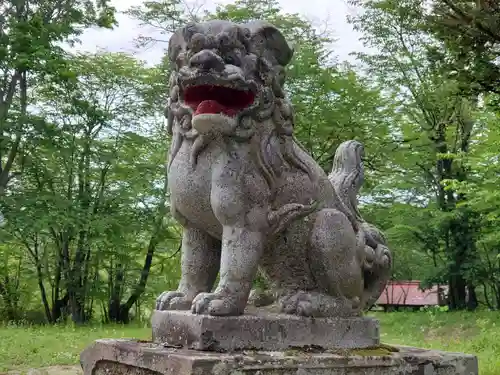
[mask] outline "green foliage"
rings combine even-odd
[[[38,123],[39,119],[26,111],[31,102],[30,88],[50,77],[56,82],[68,80],[68,71],[66,65],[65,52],[61,46],[61,42],[74,43],[77,36],[81,34],[85,28],[95,26],[110,27],[115,23],[114,8],[110,7],[107,0],[102,0],[97,2],[77,0],[62,2],[21,0],[17,1],[6,0],[0,6],[0,121],[0,197],[4,195],[6,187],[15,174],[15,161],[20,149],[22,137],[27,133],[29,125]]]
[[[35,368],[59,365],[79,365],[79,357],[82,350],[96,340],[103,338],[124,338],[151,339],[151,329],[144,326],[132,324],[126,327],[118,325],[98,325],[79,327],[72,325],[38,326],[24,326],[10,325],[0,327],[0,371],[21,370],[26,371],[31,368]]]
[[[444,61],[451,73],[460,84],[462,90],[469,92],[488,92],[499,93],[499,87],[500,69],[496,61],[499,55],[498,46],[500,39],[500,8],[497,2],[489,0],[475,2],[460,0],[461,1],[440,0],[433,4],[432,12],[427,18],[426,26],[429,32],[446,45],[446,50],[433,50],[429,55],[429,59]]]
[[[452,3],[447,1],[435,2],[436,8],[429,9],[424,1],[369,0],[365,1],[351,1],[353,5],[363,6],[365,11],[350,19],[354,27],[362,33],[365,44],[373,49],[368,53],[358,54],[366,72],[384,93],[393,97],[397,104],[398,120],[392,123],[391,132],[396,147],[388,156],[388,163],[395,172],[374,190],[375,199],[388,211],[379,214],[391,216],[397,205],[387,202],[397,200],[407,206],[403,213],[397,209],[399,222],[388,227],[390,242],[402,238],[415,250],[427,255],[432,262],[428,272],[419,274],[424,284],[447,283],[450,289],[449,302],[453,309],[477,307],[479,292],[485,297],[482,301],[492,308],[497,306],[498,265],[490,261],[497,254],[494,246],[485,247],[483,240],[489,236],[484,219],[491,216],[477,198],[482,195],[477,186],[485,180],[484,159],[477,163],[472,162],[485,155],[485,146],[494,144],[492,122],[485,121],[492,116],[491,107],[485,106],[476,85],[480,75],[479,70],[471,70],[470,65],[441,32],[446,26],[442,17],[442,3]],[[491,59],[491,54],[477,50],[477,56],[484,60]]]
[[[151,0],[130,9],[128,14],[159,31],[163,38],[138,37],[139,46],[166,47],[171,32],[188,21],[218,18],[242,23],[263,18],[279,27],[295,50],[287,71],[286,91],[295,108],[295,135],[326,171],[330,169],[336,147],[348,138],[364,142],[366,175],[360,204],[365,218],[385,231],[394,255],[393,279],[420,279],[423,285],[446,284],[450,287],[450,309],[475,308],[481,303],[492,309],[500,309],[500,237],[496,232],[500,218],[498,189],[500,133],[497,126],[500,113],[498,85],[498,7],[494,3],[438,0],[429,8],[423,0],[350,0],[351,4],[365,9],[349,20],[361,34],[369,52],[358,54],[359,66],[337,61],[331,29],[319,32],[317,26],[299,14],[285,13],[278,1],[238,0],[232,4],[220,5],[210,14],[179,0]],[[179,227],[169,215],[165,162],[168,141],[164,126],[163,109],[166,99],[166,79],[171,68],[166,60],[154,68],[123,53],[68,54],[61,45],[74,43],[86,27],[115,25],[114,10],[106,1],[36,2],[25,0],[3,2],[0,9],[3,18],[0,40],[0,211],[6,220],[0,231],[0,318],[12,321],[45,319],[53,323],[71,317],[76,323],[92,320],[128,322],[148,315],[155,297],[164,289],[175,289],[179,275]]]
[[[163,167],[166,152],[162,125],[158,126],[159,115],[152,111],[152,103],[147,101],[151,82],[160,78],[157,69],[146,68],[143,64],[126,55],[105,53],[94,55],[77,55],[66,62],[73,75],[72,79],[56,85],[50,80],[34,89],[39,105],[38,116],[44,119],[45,126],[29,135],[23,150],[24,156],[23,174],[18,184],[5,201],[8,222],[4,230],[11,240],[24,247],[29,258],[35,264],[41,295],[47,294],[45,290],[50,284],[52,302],[42,298],[48,321],[56,321],[62,313],[55,309],[61,299],[69,298],[72,319],[82,321],[91,318],[93,300],[110,301],[107,311],[117,304],[128,311],[143,292],[150,267],[145,264],[145,256],[152,257],[157,247],[178,239],[175,230],[166,228],[165,206],[166,188],[166,175]]]
[[[481,311],[476,313],[462,312],[450,312],[442,311],[438,308],[432,308],[422,312],[410,312],[378,313],[374,314],[381,324],[381,341],[390,344],[415,346],[454,352],[473,353],[478,356],[480,374],[493,375],[497,374],[500,363],[499,358],[500,346],[495,338],[498,333],[500,325],[500,318],[496,312]]]

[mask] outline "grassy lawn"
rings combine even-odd
[[[381,341],[385,343],[414,346],[437,349],[454,352],[463,352],[477,355],[479,362],[479,375],[500,375],[500,312],[478,312],[474,313],[464,312],[441,312],[429,311],[427,312],[412,312],[380,313],[372,314],[381,321]]]
[[[72,365],[79,364],[79,354],[84,348],[95,340],[101,338],[128,338],[151,339],[151,333],[150,328],[142,328],[135,326],[115,326],[107,325],[105,326],[77,327],[65,326],[22,327],[10,326],[0,328],[0,373],[10,370],[19,370],[58,365]]]
[[[480,358],[480,375],[498,375],[500,371],[500,312],[460,313],[424,312],[399,312],[386,314],[382,313],[372,314],[381,320],[382,329],[381,334],[383,343],[410,345],[476,354]],[[80,327],[63,326],[49,327],[21,327],[9,326],[0,328],[0,372],[58,365],[71,365],[78,364],[80,352],[97,338],[129,338],[150,339],[150,328],[134,326],[102,326]]]

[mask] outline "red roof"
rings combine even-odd
[[[440,300],[438,296],[438,289],[444,290],[446,288],[435,286],[425,291],[419,289],[420,281],[392,281],[394,282],[389,282],[377,301],[376,304],[381,305],[419,306],[432,305],[440,305]]]

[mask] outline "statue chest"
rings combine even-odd
[[[243,149],[233,152],[209,147],[198,155],[197,162],[194,166],[191,161],[190,150],[186,141],[186,149],[181,148],[171,163],[169,171],[169,179],[170,201],[179,219],[204,228],[211,226],[209,232],[218,234],[221,230],[221,223],[236,222],[246,222],[246,215],[255,216],[254,210],[263,211],[263,204],[269,193],[268,185],[255,166],[247,150]]]
[[[173,208],[174,214],[181,221],[187,221],[187,223],[206,229],[209,233],[216,237],[221,236],[222,228],[213,211],[211,200],[214,176],[218,174],[221,168],[220,163],[220,153],[208,148],[199,154],[195,166],[192,162],[190,142],[184,142],[183,146],[178,151],[172,161],[169,168],[168,181],[170,197],[170,202]]]

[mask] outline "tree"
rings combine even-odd
[[[448,182],[451,186],[467,196],[467,207],[480,212],[481,235],[477,245],[482,261],[477,263],[476,277],[481,285],[486,304],[491,308],[500,309],[500,292],[498,252],[499,240],[495,232],[498,222],[496,211],[497,203],[496,189],[498,164],[496,154],[493,150],[498,141],[498,113],[500,108],[498,102],[500,70],[497,63],[499,55],[500,29],[500,7],[496,1],[455,1],[441,0],[434,3],[424,25],[427,31],[444,44],[442,49],[430,51],[429,58],[443,66],[443,74],[454,78],[459,83],[459,88],[463,95],[480,102],[476,113],[477,129],[472,136],[472,146],[469,155],[463,161],[473,173],[467,181],[452,180]]]
[[[449,286],[449,304],[452,309],[473,308],[477,306],[473,272],[477,259],[476,239],[478,226],[477,212],[463,204],[468,198],[445,183],[450,180],[467,181],[470,172],[460,156],[469,154],[475,122],[472,114],[477,104],[477,98],[460,90],[459,82],[448,75],[443,74],[444,70],[437,60],[428,59],[429,52],[439,50],[440,44],[422,26],[425,20],[425,1],[368,0],[350,2],[364,7],[363,13],[350,19],[356,29],[362,32],[365,44],[377,51],[372,54],[359,54],[368,71],[380,85],[400,102],[398,110],[402,115],[398,127],[394,127],[393,132],[400,146],[389,162],[396,167],[396,172],[387,182],[384,192],[417,206],[425,206],[433,218],[434,227],[420,226],[426,230],[414,228],[413,231],[418,240],[426,244],[434,243],[433,259],[443,258],[443,267],[437,267],[436,272],[427,282],[435,283],[446,281]],[[435,238],[435,228],[439,229],[439,237]]]
[[[75,39],[84,29],[95,25],[110,28],[114,23],[114,8],[110,7],[107,0],[95,2],[75,0],[64,2],[21,0],[5,0],[0,6],[0,69],[1,73],[0,84],[0,197],[4,196],[7,184],[20,170],[15,173],[15,160],[20,152],[23,135],[29,130],[32,119],[28,112],[30,87],[48,74],[56,80],[66,80],[65,53],[59,43],[64,42],[74,43]]]
[[[96,55],[76,55],[66,62],[72,77],[56,85],[52,79],[48,79],[46,84],[39,83],[34,91],[38,100],[38,115],[45,123],[44,132],[30,134],[25,146],[26,158],[23,175],[8,199],[8,229],[16,241],[24,246],[35,268],[42,302],[49,322],[57,322],[66,306],[74,322],[84,322],[91,319],[95,300],[107,299],[110,305],[105,310],[111,320],[127,322],[129,310],[144,292],[155,250],[164,239],[172,235],[165,225],[166,178],[164,164],[166,148],[157,126],[158,112],[153,107],[158,102],[149,102],[153,91],[157,93],[161,81],[157,69],[147,68],[141,62],[122,54],[100,53]],[[142,267],[135,265],[140,263],[139,254],[144,254]],[[126,280],[127,276],[139,280],[135,283]],[[121,300],[130,291],[130,295],[125,301]],[[47,293],[48,284],[51,292]]]
[[[498,47],[500,42],[500,7],[498,2],[489,0],[473,1],[463,1],[439,0],[434,2],[430,13],[426,18],[426,27],[434,36],[443,42],[445,49],[433,51],[431,58],[448,58],[448,68],[454,74],[464,90],[477,93],[485,92],[500,93],[500,87],[498,83],[500,76],[500,68],[495,60],[500,56]]]
[[[7,210],[5,198],[11,194],[8,183],[16,183],[24,170],[23,162],[26,158],[25,149],[25,137],[33,132],[39,132],[44,125],[40,118],[30,111],[30,107],[33,103],[32,90],[40,80],[44,80],[48,75],[57,82],[67,80],[67,72],[65,64],[65,53],[60,44],[76,42],[76,38],[87,27],[97,26],[110,28],[114,23],[114,8],[109,6],[107,1],[72,1],[60,2],[21,0],[17,1],[5,0],[0,5],[0,175],[0,211]],[[18,290],[19,283],[2,272],[4,279],[0,293],[5,299],[6,291]],[[14,299],[19,300],[17,294]]]

